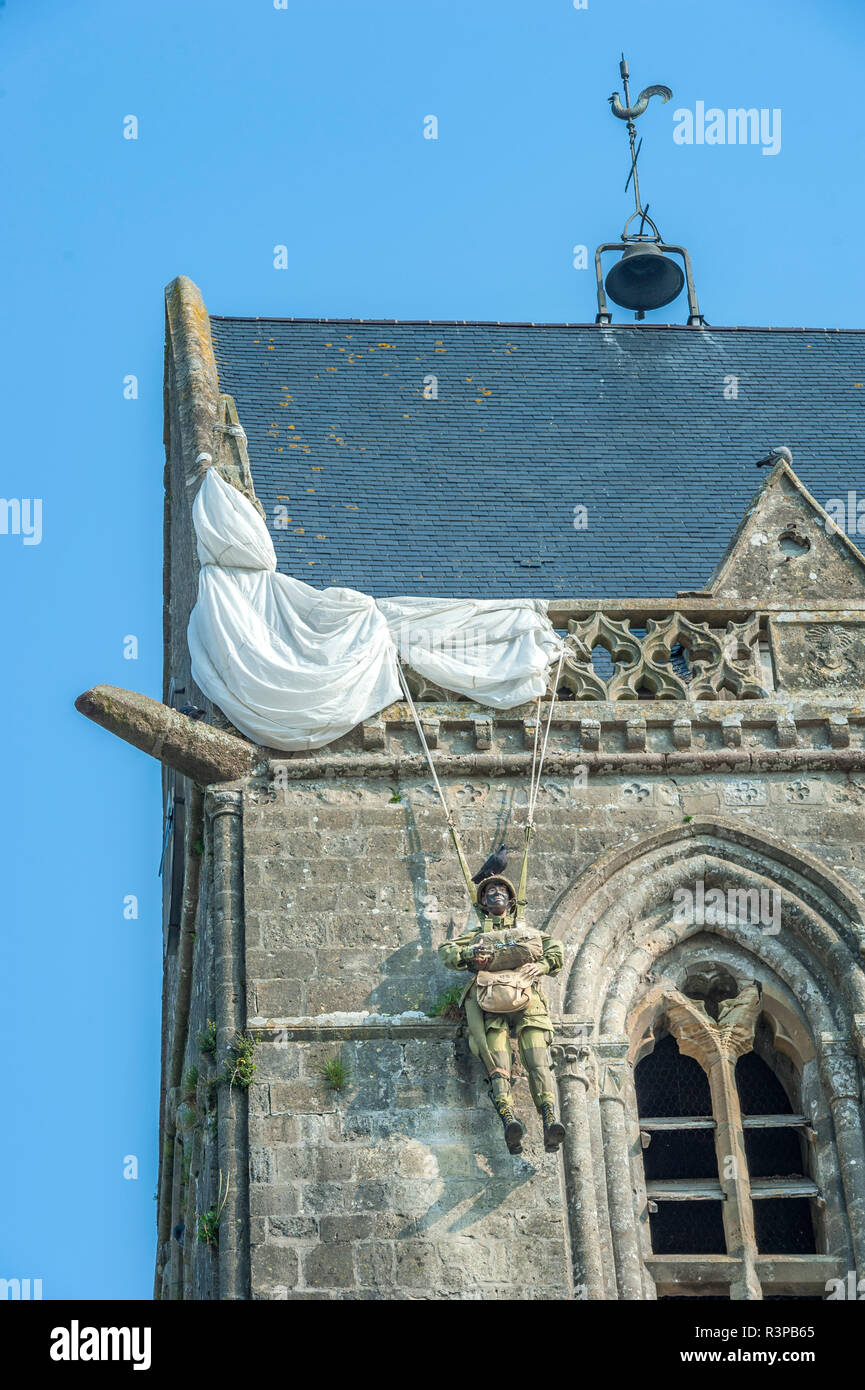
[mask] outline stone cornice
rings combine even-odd
[[[656,752],[632,752],[574,751],[566,753],[547,753],[543,775],[572,777],[582,770],[588,776],[651,774],[660,776],[709,773],[832,772],[857,772],[865,770],[865,748],[791,748],[732,748],[728,749]],[[422,778],[429,775],[424,754],[359,754],[273,759],[268,766],[276,787],[294,782],[338,778]],[[439,776],[529,776],[532,762],[530,753],[467,753],[437,753],[434,763]]]

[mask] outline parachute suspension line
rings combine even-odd
[[[517,898],[517,916],[525,905],[529,841],[534,828],[533,817],[539,789],[557,692],[565,651],[563,646],[561,651],[553,687],[545,730],[539,758],[538,753],[539,732],[541,719],[541,697],[538,698],[529,793],[528,817],[525,832],[525,846]],[[399,659],[397,659],[397,670],[404,695],[409,708],[446,818],[462,869],[474,901],[474,885],[445,796],[437,775],[429,747]]]
[[[517,897],[517,919],[522,915],[526,904],[528,857],[530,840],[533,829],[533,811],[534,793],[538,754],[539,731],[541,720],[541,696],[537,700],[532,760],[528,796],[527,822],[525,828],[525,845],[522,862]]]
[[[535,807],[539,791],[542,771],[545,758],[559,681],[565,653],[564,645],[561,651],[554,681],[542,747],[536,775],[533,779],[532,798],[529,805],[528,826],[533,829],[533,820]]]
[[[408,704],[427,760],[432,777],[449,825],[452,819],[450,811],[437,775],[423,729],[412,698],[401,664],[398,659],[397,667],[401,684]]]
[[[477,911],[476,890],[472,878],[471,871],[466,860],[450,810],[436,772],[430,750],[399,659],[397,659],[397,668],[401,685],[410,710],[425,754],[432,778],[445,813],[446,820],[473,904]]]
[[[541,697],[539,696],[536,702],[536,710],[534,736],[533,750],[528,801],[528,827],[532,828],[532,817],[534,798],[534,792],[537,763],[539,731],[541,720]]]
[[[528,813],[525,831],[525,843],[517,897],[517,918],[521,916],[525,908],[527,895],[527,873],[530,838],[534,829],[534,812],[538,794],[556,697],[564,656],[564,645],[560,656],[553,687],[548,716],[540,757],[538,759],[538,742],[541,719],[541,696],[538,697],[532,763],[530,780]]]

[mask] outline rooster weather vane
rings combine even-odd
[[[628,66],[623,54],[619,67],[624,89],[624,104],[616,91],[609,98],[611,112],[618,119],[627,122],[631,159],[625,192],[633,180],[635,209],[625,223],[620,242],[603,244],[595,253],[598,300],[596,323],[611,323],[606,296],[623,307],[635,310],[637,319],[643,319],[647,310],[662,307],[678,297],[687,281],[689,307],[688,326],[701,326],[704,322],[699,310],[687,250],[682,247],[665,244],[655,222],[649,215],[649,203],[643,206],[639,187],[638,160],[643,141],[637,142],[635,121],[646,112],[652,97],[657,96],[664,105],[673,97],[672,89],[662,84],[654,84],[642,89],[635,103],[631,105]],[[603,282],[600,254],[607,250],[620,250],[624,254]],[[680,255],[685,263],[685,273],[663,253],[668,251]],[[636,219],[639,225],[635,233],[628,230]]]

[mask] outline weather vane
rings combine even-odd
[[[635,211],[625,224],[623,240],[626,236],[629,224],[637,217],[641,218],[639,236],[646,221],[653,227],[656,237],[660,235],[654,222],[648,216],[648,206],[643,210],[640,195],[637,162],[642,145],[642,138],[637,146],[635,120],[645,112],[652,96],[659,96],[664,104],[674,96],[671,89],[662,84],[654,84],[642,90],[634,106],[630,106],[629,70],[623,53],[619,66],[624,89],[625,102],[623,106],[617,91],[609,97],[612,114],[618,118],[627,122],[631,157],[631,167],[625,186],[625,192],[633,177],[635,204]]]
[[[607,324],[612,321],[606,296],[623,307],[636,311],[636,319],[642,319],[647,311],[665,306],[678,296],[687,282],[689,309],[688,326],[701,326],[704,322],[699,310],[688,253],[684,247],[664,244],[655,221],[649,216],[649,203],[643,206],[639,186],[638,163],[642,140],[637,143],[635,122],[646,110],[652,97],[657,96],[666,104],[674,94],[666,85],[654,84],[643,89],[632,107],[630,95],[628,66],[623,53],[619,69],[624,88],[624,104],[616,91],[609,98],[612,115],[627,123],[631,160],[625,191],[633,180],[635,210],[627,219],[619,243],[606,243],[596,248],[595,257],[598,304],[597,323]],[[604,281],[601,262],[602,252],[619,250],[623,254]],[[686,273],[671,259],[663,252],[671,252],[682,256]],[[637,232],[629,232],[629,227],[638,218],[639,224]]]

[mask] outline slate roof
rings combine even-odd
[[[705,585],[763,477],[753,465],[772,444],[787,444],[802,482],[822,504],[855,488],[865,498],[862,437],[865,400],[865,332],[743,328],[694,330],[681,327],[282,320],[212,317],[212,330],[221,390],[234,396],[247,437],[254,484],[269,519],[281,569],[317,586],[346,585],[371,593],[515,597],[666,597]],[[588,529],[574,529],[574,507],[588,508]],[[738,399],[724,399],[725,378],[738,377]],[[424,399],[424,378],[438,379],[438,399]],[[272,525],[279,504],[287,508],[286,530]]]

